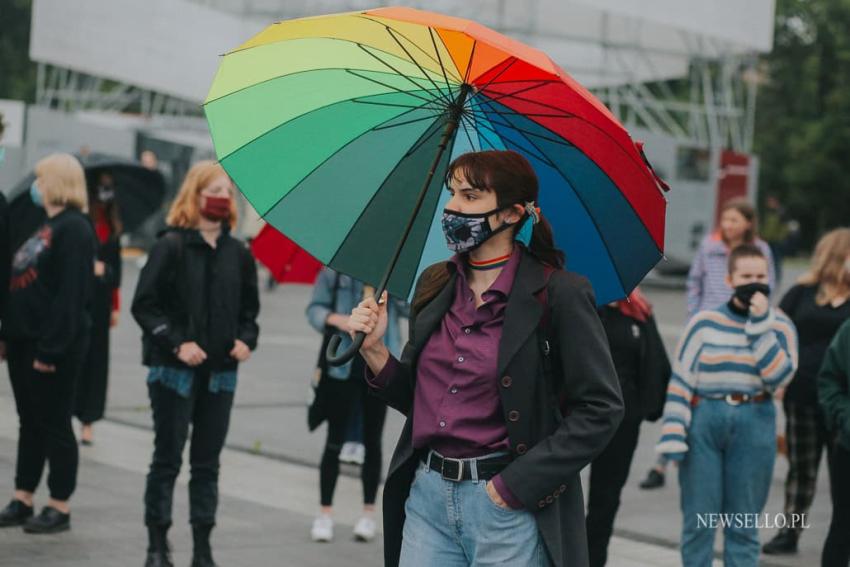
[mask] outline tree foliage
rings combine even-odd
[[[36,80],[36,66],[29,58],[30,27],[32,0],[1,0],[0,5],[0,98],[23,100],[29,102],[34,101]]]
[[[760,86],[757,108],[755,150],[761,159],[760,178],[760,195],[775,194],[782,200],[789,214],[801,222],[804,240],[811,244],[824,230],[841,225],[850,225],[850,32],[850,0],[778,0],[773,51],[764,57],[762,63],[766,83]]]

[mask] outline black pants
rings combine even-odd
[[[800,404],[785,399],[783,406],[786,416],[786,437],[788,464],[789,466],[785,486],[785,512],[790,525],[790,516],[795,514],[807,516],[816,494],[818,469],[824,449],[827,453],[827,464],[831,459],[829,437],[824,422],[822,413],[816,405]],[[799,526],[795,528],[798,535],[802,534],[803,528]]]
[[[591,464],[587,517],[586,522],[590,567],[600,567],[605,565],[607,560],[607,549],[612,532],[616,514],[620,504],[620,496],[627,479],[632,459],[637,443],[641,419],[628,417],[621,422],[617,431],[609,444]]]
[[[174,485],[182,464],[182,454],[188,435],[190,422],[192,426],[192,435],[190,448],[190,480],[189,485],[190,523],[201,525],[214,525],[218,500],[219,457],[226,438],[234,394],[226,392],[210,393],[209,388],[209,372],[197,371],[193,383],[193,387],[189,398],[184,398],[176,392],[158,383],[149,384],[149,394],[152,408],[155,435],[153,457],[147,477],[145,495],[145,525],[171,525]]]
[[[351,413],[358,404],[362,408],[363,430],[363,442],[365,449],[364,463],[361,470],[364,504],[375,504],[382,466],[382,436],[386,414],[386,406],[382,401],[368,393],[362,370],[353,370],[350,378],[344,381],[325,378],[334,381],[331,396],[338,398],[333,405],[334,411],[330,412],[328,420],[327,438],[320,466],[320,497],[322,506],[331,506],[339,473],[339,454],[346,437]],[[343,400],[346,403],[335,403]]]
[[[49,461],[49,473],[47,482],[51,498],[62,501],[68,500],[75,491],[79,459],[77,444],[72,425],[73,396],[77,377],[85,347],[86,339],[80,339],[67,357],[57,364],[55,373],[42,373],[33,368],[36,341],[10,341],[7,348],[9,373],[19,417],[19,433],[15,485],[18,490],[34,492],[39,484],[45,464]]]
[[[833,510],[831,524],[822,554],[822,567],[847,567],[850,562],[850,450],[836,443],[832,451],[832,461],[830,465],[830,473],[831,493]]]

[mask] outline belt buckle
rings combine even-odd
[[[459,482],[463,479],[464,461],[460,459],[449,458],[443,457],[441,468],[441,475],[443,479],[455,482]],[[446,471],[445,471],[447,462],[457,463],[457,477],[447,476]]]
[[[725,396],[725,400],[729,405],[736,406],[737,406],[741,404],[743,400],[736,400],[734,399],[732,394],[728,394]]]

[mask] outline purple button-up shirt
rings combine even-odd
[[[509,451],[508,434],[501,405],[497,360],[508,296],[513,285],[522,252],[516,246],[512,256],[490,288],[482,294],[483,305],[476,308],[474,295],[466,277],[464,260],[456,256],[451,260],[458,266],[454,301],[439,326],[432,334],[419,356],[413,406],[413,447],[430,448],[447,457],[472,458],[499,451]],[[398,361],[391,356],[383,370],[374,377],[367,371],[367,379],[373,387],[381,389],[398,369]],[[497,476],[494,480],[497,490],[513,508],[521,506]]]

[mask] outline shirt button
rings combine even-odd
[[[464,333],[468,335],[469,334],[471,333],[471,329],[467,327],[467,328],[464,329]]]
[[[545,499],[546,503],[551,504],[555,501],[554,500],[553,496],[549,495],[550,496],[546,496]]]
[[[512,385],[512,378],[509,376],[505,376],[501,379],[501,383],[503,387],[508,388]]]
[[[464,362],[464,358],[463,356],[459,356],[457,360],[461,363]]]
[[[544,508],[546,504],[547,503],[543,500],[540,500],[538,503],[538,507],[540,508]]]
[[[455,387],[454,387],[449,391],[453,394],[456,394],[458,391],[459,390]]]
[[[441,428],[444,428],[446,426],[446,422],[444,421],[440,421],[439,424]]]

